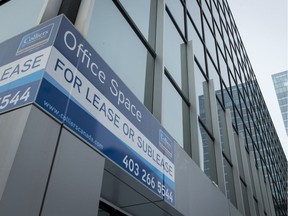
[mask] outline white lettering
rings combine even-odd
[[[118,90],[118,84],[116,80],[112,79],[111,81],[111,85],[110,90],[113,96],[117,97],[117,104],[121,106],[124,106],[131,114],[133,116],[137,119],[137,121],[141,122],[142,118],[142,114],[133,103],[132,105],[131,102],[129,98],[125,96],[125,95],[122,91]]]
[[[91,74],[96,77],[97,77],[100,82],[100,83],[104,84],[106,79],[106,75],[105,74],[98,66],[95,62],[91,62],[91,58],[92,54],[89,50],[84,47],[84,44],[80,43],[78,43],[76,36],[70,31],[66,31],[64,35],[64,42],[67,48],[72,51],[76,51],[76,57],[81,60],[80,61],[79,63],[82,63],[86,68],[90,70]],[[83,73],[85,72],[84,70]]]
[[[0,69],[0,82],[10,78],[13,77],[19,76],[22,73],[24,73],[32,69],[36,69],[41,66],[40,63],[43,58],[43,54],[42,54],[38,56],[37,56],[33,59],[28,59],[23,63],[21,64],[19,63],[12,67],[12,66],[9,67],[4,69],[3,72]]]
[[[72,51],[75,50],[77,43],[76,39],[73,33],[69,31],[66,31],[64,35],[64,40],[66,47]],[[67,37],[70,35],[71,36],[73,41],[72,40],[73,44],[72,46],[68,44],[67,39]]]

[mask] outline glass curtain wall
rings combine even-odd
[[[43,14],[43,10],[46,5],[46,0],[36,0],[14,1],[10,1],[4,0],[6,1],[0,1],[0,26],[5,26],[5,28],[1,29],[0,39],[0,43],[6,40],[39,24],[41,20]],[[10,12],[13,11],[13,13]],[[30,12],[33,11],[33,13]]]
[[[221,110],[230,109],[234,134],[243,134],[245,142],[245,148],[247,152],[251,152],[256,158],[256,167],[261,170],[265,178],[270,184],[273,196],[273,200],[277,210],[277,215],[281,215],[287,208],[287,187],[285,183],[287,164],[283,162],[285,157],[251,65],[228,4],[226,0],[165,0],[163,17],[164,21],[161,26],[156,26],[157,20],[157,1],[149,0],[126,1],[122,0],[95,0],[91,19],[85,36],[95,49],[135,94],[146,106],[152,112],[154,92],[154,79],[155,73],[162,73],[162,89],[161,100],[153,103],[162,103],[161,123],[181,146],[190,145],[190,141],[184,138],[184,131],[190,127],[188,121],[184,121],[187,116],[187,110],[191,109],[191,102],[188,98],[189,94],[184,87],[183,77],[187,77],[187,69],[185,61],[194,61],[196,93],[197,99],[196,104],[200,129],[199,135],[203,143],[204,165],[205,172],[211,178],[209,170],[214,169],[213,156],[209,150],[214,144],[214,139],[206,106],[203,85],[213,79],[215,91],[215,97],[218,104],[217,109]],[[231,175],[233,167],[229,153],[223,149],[223,155],[227,179],[233,179]],[[183,48],[192,39],[194,58],[188,60]],[[154,71],[156,58],[163,59],[163,71]],[[157,53],[155,41],[162,41],[164,48],[163,53]],[[233,182],[227,182],[231,193],[233,189]],[[163,29],[163,35],[156,34],[158,28]],[[242,178],[243,192],[246,184]]]

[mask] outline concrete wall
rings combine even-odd
[[[10,216],[24,215],[22,216],[43,215],[93,215],[97,212],[100,195],[104,164],[104,158],[63,128],[51,118],[33,106],[28,106],[8,113],[0,116],[0,156],[1,160],[0,167],[0,215]]]
[[[30,105],[4,114],[0,116],[0,197],[0,215],[10,216],[25,215],[56,215],[97,215],[99,200],[107,201],[121,209],[134,215],[214,215],[241,215],[229,202],[222,193],[208,178],[184,151],[180,146],[175,146],[175,167],[176,172],[175,201],[175,208],[171,206],[113,163],[101,155],[63,127],[52,118],[34,106]]]
[[[230,206],[232,206],[225,196],[220,190],[200,169],[191,159],[180,147],[176,146],[176,165],[175,163],[176,171],[176,193],[176,208],[185,215],[195,215],[212,216],[219,215],[223,216],[234,215],[241,215],[236,209]],[[230,208],[233,208],[233,211],[230,211]]]

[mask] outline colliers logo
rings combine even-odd
[[[173,152],[173,143],[170,137],[169,138],[167,134],[165,134],[160,128],[159,133],[159,144],[161,148],[165,151],[166,155],[167,155],[171,158],[172,158]]]
[[[21,42],[17,50],[16,55],[19,55],[37,48],[43,45],[48,42],[54,25],[53,23],[46,26],[26,35],[22,38]]]

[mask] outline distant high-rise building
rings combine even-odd
[[[247,133],[247,126],[248,124],[252,135],[250,139],[246,134],[245,145],[246,151],[248,151],[252,154],[254,154],[256,165],[259,169],[261,167],[264,171],[265,180],[269,181],[270,175],[274,177],[271,178],[277,178],[277,171],[271,168],[271,166],[264,160],[268,160],[269,158],[265,159],[265,155],[269,157],[269,153],[272,149],[275,151],[274,156],[281,157],[281,154],[278,155],[278,150],[267,142],[268,138],[264,130],[258,129],[259,128],[266,127],[267,123],[264,121],[260,121],[256,127],[253,119],[249,118],[249,110],[253,110],[255,116],[260,116],[264,113],[268,114],[267,112],[267,108],[263,103],[263,106],[259,106],[259,109],[253,109],[249,103],[246,105],[238,96],[238,91],[243,91],[246,87],[245,83],[244,85],[233,86],[227,91],[216,90],[215,93],[218,98],[223,97],[225,101],[229,101],[230,96],[234,99],[233,103],[227,103],[225,108],[230,110],[232,123],[233,125],[237,125],[238,129],[238,133],[244,134]],[[209,151],[209,146],[207,136],[205,136],[205,130],[201,129],[201,133],[203,142],[204,162],[204,171],[211,179],[211,170],[212,162]],[[226,131],[227,131],[221,119],[221,106],[217,107],[219,122],[220,130],[221,144],[223,155],[228,154],[227,144],[225,144]],[[225,178],[227,197],[233,202],[233,192],[234,194],[233,187],[229,181],[229,163],[227,164],[224,159],[224,164]],[[200,114],[200,118],[204,121],[206,121],[205,110],[204,108],[205,100],[204,94],[199,97]],[[242,106],[242,118],[237,119],[233,113],[233,109],[241,110]],[[282,191],[273,190],[273,196],[276,197],[281,196],[281,194],[285,196],[286,192],[282,190]],[[279,183],[278,180],[273,180],[273,184],[276,188]],[[282,208],[282,204],[285,205],[285,201],[281,204],[277,205],[277,208]],[[272,125],[272,121],[273,120],[269,119],[270,123],[268,124]],[[258,85],[255,81],[252,85]],[[232,195],[230,192],[232,189]],[[281,215],[286,215],[284,214],[278,214]],[[285,182],[285,179],[282,180]],[[241,171],[240,174],[241,177]]]
[[[287,136],[288,136],[288,70],[278,73],[272,75],[273,82],[277,97],[281,112],[284,123]]]

